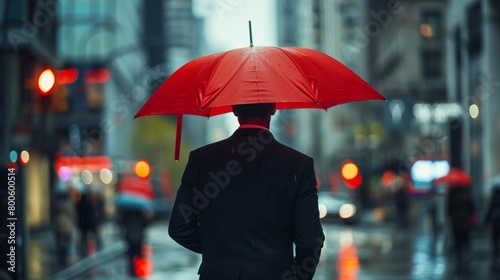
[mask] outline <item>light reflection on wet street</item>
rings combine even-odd
[[[463,279],[486,280],[500,279],[500,272],[492,270],[491,263],[491,250],[487,233],[483,231],[476,231],[473,235],[471,259],[469,267],[462,267],[458,271],[451,249],[451,238],[443,231],[435,235],[424,227],[401,228],[390,223],[372,224],[357,224],[352,226],[336,223],[325,223],[324,228],[326,239],[320,262],[314,280],[321,280],[426,280],[459,280]],[[152,247],[153,251],[152,256],[153,266],[152,275],[147,279],[194,280],[198,279],[197,273],[201,257],[182,248],[167,236],[167,223],[163,221],[152,226],[148,230],[148,242]],[[115,257],[100,261],[96,260],[96,265],[84,272],[64,279],[128,279],[125,273],[125,258],[123,254],[119,254]],[[61,272],[55,276],[62,276]],[[50,253],[39,252],[45,255]],[[49,261],[44,259],[45,264]]]
[[[468,279],[473,276],[475,280],[484,279],[500,279],[500,273],[491,269],[490,251],[486,237],[478,233],[473,242],[471,261],[470,266],[456,267],[451,249],[451,239],[444,231],[435,235],[422,229],[399,228],[391,225],[367,226],[362,225],[353,227],[334,225],[325,225],[325,232],[327,236],[327,242],[315,279],[322,280],[332,279],[343,280],[372,279],[409,279],[413,280],[426,279]]]

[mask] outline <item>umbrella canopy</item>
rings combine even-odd
[[[299,48],[260,47],[256,46],[227,51],[202,57],[189,62],[174,73],[159,88],[138,112],[135,117],[163,114],[188,114],[204,116],[212,116],[233,111],[230,105],[260,103],[277,103],[277,109],[308,108],[326,109],[332,106],[348,102],[366,100],[384,100],[386,99],[351,70],[333,58],[321,52],[310,49]]]
[[[452,167],[447,175],[437,178],[433,181],[433,185],[459,186],[466,187],[470,187],[472,184],[472,180],[469,174],[463,170],[458,168],[454,168]]]
[[[123,176],[118,184],[118,192],[122,194],[126,194],[132,196],[139,197],[143,199],[152,201],[154,198],[154,191],[153,186],[149,180],[144,178],[140,178],[127,174],[123,175]]]
[[[153,186],[147,178],[141,178],[128,174],[124,174],[120,180],[117,187],[118,191],[115,198],[115,205],[119,208],[123,209],[148,210],[154,213],[154,191]]]
[[[197,58],[187,63],[171,75],[158,89],[137,113],[135,117],[147,116],[163,114],[178,114],[178,121],[176,157],[178,159],[178,145],[180,141],[180,127],[182,123],[182,114],[189,114],[209,117],[233,111],[231,105],[262,103],[276,103],[277,109],[311,108],[322,109],[349,102],[367,100],[386,100],[383,96],[351,70],[333,58],[321,52],[312,49],[289,47],[268,47],[250,46]]]
[[[148,199],[141,196],[137,196],[132,194],[124,193],[121,193],[117,194],[115,199],[115,203],[118,208],[125,209],[148,210],[149,210],[154,213],[154,205],[153,201]]]

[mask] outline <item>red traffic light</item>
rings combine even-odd
[[[55,83],[55,76],[54,72],[50,69],[46,69],[38,76],[37,83],[37,88],[40,94],[41,95],[45,96],[49,94],[54,87]]]
[[[343,181],[347,187],[351,189],[355,189],[359,187],[361,185],[362,181],[362,177],[359,171],[359,169],[357,165],[351,161],[348,161],[344,162],[341,168],[341,174]]]

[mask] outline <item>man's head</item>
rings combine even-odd
[[[249,104],[233,105],[232,107],[234,115],[238,117],[240,124],[256,124],[269,123],[271,115],[273,115],[276,111],[276,103],[259,103],[257,104]]]

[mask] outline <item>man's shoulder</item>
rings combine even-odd
[[[308,161],[313,159],[311,157],[293,148],[281,143],[274,139],[271,143],[267,143],[268,147],[264,149],[266,153],[274,156],[278,156],[284,160],[289,160]],[[231,146],[230,139],[231,138],[227,138],[192,150],[192,155],[196,157],[213,156],[226,149]]]
[[[286,156],[291,157],[289,158],[294,158],[302,160],[307,160],[311,159],[311,157],[293,148],[283,144],[277,141],[275,141],[276,145],[276,149],[273,149],[281,153]]]
[[[224,139],[219,141],[202,146],[192,150],[191,153],[192,155],[201,156],[203,155],[216,153],[222,149],[224,149],[228,144],[228,139]]]

